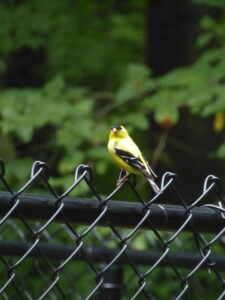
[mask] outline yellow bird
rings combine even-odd
[[[126,175],[116,182],[118,186],[127,179],[127,177],[130,173],[142,175],[147,179],[156,194],[160,192],[159,188],[153,179],[157,177],[153,170],[150,167],[148,163],[144,158],[141,152],[136,144],[132,140],[124,126],[120,125],[116,125],[111,128],[111,131],[109,137],[108,145],[107,145],[109,152],[122,169],[126,171]]]

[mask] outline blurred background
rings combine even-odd
[[[0,157],[6,163],[6,179],[16,192],[27,182],[33,162],[38,159],[48,164],[51,184],[58,193],[63,193],[73,182],[75,169],[81,162],[93,167],[94,186],[100,195],[107,195],[114,189],[119,172],[110,157],[106,147],[111,126],[117,124],[125,125],[157,174],[159,183],[164,172],[169,171],[178,174],[178,187],[186,202],[194,201],[202,192],[204,179],[210,174],[225,178],[225,1],[217,0],[94,0],[57,0],[51,1],[29,0],[9,0],[0,2]],[[46,244],[74,247],[87,226],[70,225],[78,233],[77,237],[66,224],[52,222],[39,236],[27,230],[27,223],[35,231],[46,222],[18,219],[13,221],[9,218],[1,227],[0,241],[32,243],[37,239]],[[53,273],[43,260],[27,257],[16,269],[15,283],[28,294],[23,299],[37,299],[52,283]],[[74,259],[60,271],[60,284],[70,299],[84,299],[96,286],[96,276],[85,262]],[[173,299],[180,289],[181,281],[171,268],[159,267],[148,278],[152,299]],[[189,279],[191,299],[215,299],[221,292],[222,284],[213,272],[209,275],[206,269]],[[120,249],[123,244],[109,227],[96,227],[83,237],[84,248],[94,246]],[[165,246],[150,230],[139,230],[127,241],[129,249],[140,251],[149,249],[164,252]],[[182,232],[170,246],[171,253],[198,253],[199,249],[194,240],[191,232]],[[124,300],[135,294],[142,282],[129,265],[123,268],[125,285]],[[137,178],[137,189],[148,200],[154,194],[143,178]],[[94,197],[83,181],[71,192],[69,196]],[[116,196],[118,200],[138,201],[126,185]],[[6,267],[1,258],[0,271],[0,287],[4,286],[12,269]],[[215,253],[224,254],[224,241],[217,238],[209,248]],[[51,193],[36,182],[34,187],[24,192]],[[16,299],[14,288],[10,284],[4,299]],[[170,240],[172,232],[160,232],[165,241]],[[62,299],[57,293],[57,289],[53,289],[50,299]],[[131,229],[119,229],[123,236],[129,235]],[[149,265],[138,268],[142,274],[149,270]],[[18,261],[18,257],[7,258],[11,265]],[[204,234],[210,242],[216,235]],[[166,196],[166,203],[174,203],[172,198]],[[182,269],[182,274],[187,275],[188,270]],[[58,266],[60,261],[54,261],[54,265]],[[214,202],[214,193],[209,202]]]
[[[97,1],[87,0],[68,1],[9,0],[0,2],[0,135],[1,141],[0,156],[6,163],[7,178],[17,190],[29,176],[31,166],[34,160],[42,160],[48,164],[51,176],[51,183],[60,193],[71,184],[75,167],[80,163],[87,163],[93,166],[95,185],[102,194],[106,194],[114,188],[119,171],[108,155],[106,146],[111,125],[123,123],[127,127],[160,178],[165,171],[171,171],[178,174],[181,189],[186,197],[200,194],[204,178],[210,173],[223,178],[225,170],[224,166],[225,152],[224,134],[225,130],[225,50],[225,2],[218,0],[157,0],[121,1],[115,0]],[[75,190],[75,195],[85,195],[85,186]],[[140,189],[146,184],[141,182]]]

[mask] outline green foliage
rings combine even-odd
[[[2,38],[0,49],[0,56],[2,60],[13,51],[17,51],[23,47],[43,48],[48,58],[45,68],[47,72],[45,85],[39,88],[3,89],[0,93],[0,121],[1,135],[5,145],[0,150],[1,157],[7,160],[9,174],[15,170],[14,165],[24,163],[25,168],[21,168],[20,180],[16,174],[11,176],[18,185],[29,175],[26,170],[34,159],[47,160],[56,175],[52,183],[59,188],[65,188],[73,178],[73,169],[80,163],[89,163],[93,165],[97,175],[107,174],[109,168],[113,168],[105,148],[107,141],[109,129],[112,124],[124,121],[129,130],[142,130],[144,135],[149,126],[149,115],[153,114],[156,122],[167,129],[179,121],[180,108],[186,107],[193,114],[203,117],[213,116],[220,112],[225,112],[224,92],[225,68],[223,26],[225,18],[225,8],[221,5],[221,18],[218,22],[208,15],[204,15],[202,21],[203,32],[199,37],[198,44],[205,47],[212,37],[218,40],[218,47],[205,51],[193,65],[176,69],[158,78],[151,77],[151,71],[139,61],[138,49],[143,42],[142,26],[144,23],[142,13],[144,6],[133,3],[126,14],[110,11],[108,4],[101,5],[101,12],[104,16],[101,20],[98,16],[100,7],[91,1],[73,3],[56,1],[54,5],[33,0],[15,6],[1,4],[0,14],[5,23],[4,28],[0,29]],[[224,158],[222,145],[215,154]],[[90,26],[83,26],[88,17]],[[141,141],[144,149],[148,144]],[[95,87],[100,87],[100,92],[95,91]],[[42,135],[40,143],[35,141]],[[20,150],[26,144],[25,150]],[[223,123],[220,128],[224,131]],[[87,80],[87,75],[92,81]],[[83,187],[80,192],[85,192]],[[3,72],[5,68],[0,68]]]
[[[1,21],[0,34],[1,38],[0,49],[0,136],[1,140],[0,155],[6,162],[6,177],[17,191],[29,177],[30,168],[34,160],[46,161],[52,175],[50,182],[60,193],[71,185],[74,179],[74,170],[79,163],[88,163],[93,167],[95,176],[95,185],[103,195],[113,189],[118,170],[112,163],[106,149],[109,130],[111,125],[124,122],[130,132],[134,131],[146,157],[150,157],[148,132],[150,115],[165,131],[179,123],[181,109],[186,108],[190,113],[202,118],[214,117],[214,129],[224,136],[225,128],[225,87],[225,57],[224,53],[225,41],[225,3],[220,0],[193,0],[197,4],[219,10],[219,16],[216,20],[207,10],[201,20],[202,31],[196,43],[202,54],[192,65],[176,69],[158,78],[151,77],[151,70],[143,64],[142,52],[144,43],[145,9],[145,1],[117,1],[109,0],[100,2],[91,0],[65,1],[58,0],[52,1],[24,0],[26,1],[0,1],[0,17]],[[4,77],[9,67],[9,62],[12,54],[18,53],[25,48],[43,51],[47,60],[37,69],[42,75],[44,84],[38,87],[10,88],[4,85]],[[161,280],[162,270],[158,269],[153,272],[153,283],[150,287],[158,298],[166,299],[178,289],[170,269],[163,274],[168,281],[161,290],[154,283]],[[147,238],[143,233],[137,233],[129,246],[137,250],[148,250],[156,242],[150,233]],[[109,248],[116,248],[119,244],[114,240],[107,244],[107,238],[111,232],[105,228],[97,228],[106,241],[90,241],[95,245],[101,245],[105,242]],[[75,265],[77,273],[81,272],[86,276],[82,282],[80,279],[81,290],[85,292],[85,285],[91,281],[82,262]],[[55,236],[55,224],[51,224],[47,230],[56,238],[52,241],[58,243],[70,243],[67,234]],[[216,157],[224,161],[225,155],[225,145],[222,141],[220,147],[209,157]],[[193,244],[182,234],[182,244],[187,252],[195,251]],[[8,231],[10,227],[5,229],[2,238],[18,239],[16,232]],[[35,276],[31,286],[38,294],[41,284],[40,277]],[[85,183],[76,189],[75,195],[85,196],[87,189]],[[132,277],[133,271],[126,267],[124,272],[128,279]],[[74,273],[74,265],[68,264],[68,274]],[[62,276],[63,285],[68,286],[67,277]],[[41,193],[39,185],[31,191]],[[126,199],[133,199],[131,197],[125,189]],[[79,226],[78,231],[83,232],[84,228]],[[133,290],[139,285],[136,281]],[[125,229],[124,234],[128,234],[129,230]],[[143,273],[147,269],[141,266]]]
[[[99,80],[104,73],[104,84],[107,86],[117,83],[117,77],[120,77],[121,70],[129,61],[137,58],[137,52],[140,46],[143,42],[143,34],[140,29],[144,22],[141,12],[143,11],[143,0],[136,4],[135,2],[128,8],[129,14],[120,14],[111,8],[111,1],[106,1],[106,3],[99,6],[98,3],[90,0],[82,1],[64,1],[58,0],[53,3],[47,2],[43,3],[37,0],[23,1],[17,5],[13,5],[0,3],[0,18],[4,25],[0,29],[1,42],[0,49],[0,71],[6,69],[5,59],[11,52],[20,50],[23,46],[33,49],[43,48],[47,56],[47,63],[45,68],[47,81],[59,73],[68,81],[72,83],[84,83],[91,78],[92,85],[99,84]],[[131,51],[127,51],[127,47],[131,47]]]

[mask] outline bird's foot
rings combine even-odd
[[[116,186],[118,186],[125,182],[126,181],[128,181],[127,176],[129,175],[127,174],[121,178],[117,180],[117,182]]]

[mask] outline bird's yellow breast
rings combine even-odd
[[[114,139],[110,139],[107,146],[109,152],[116,162],[120,167],[122,169],[129,172],[129,173],[138,174],[139,174],[139,172],[128,164],[123,160],[116,154],[115,149],[116,145],[119,143],[121,147],[121,141],[120,141],[115,138]]]

